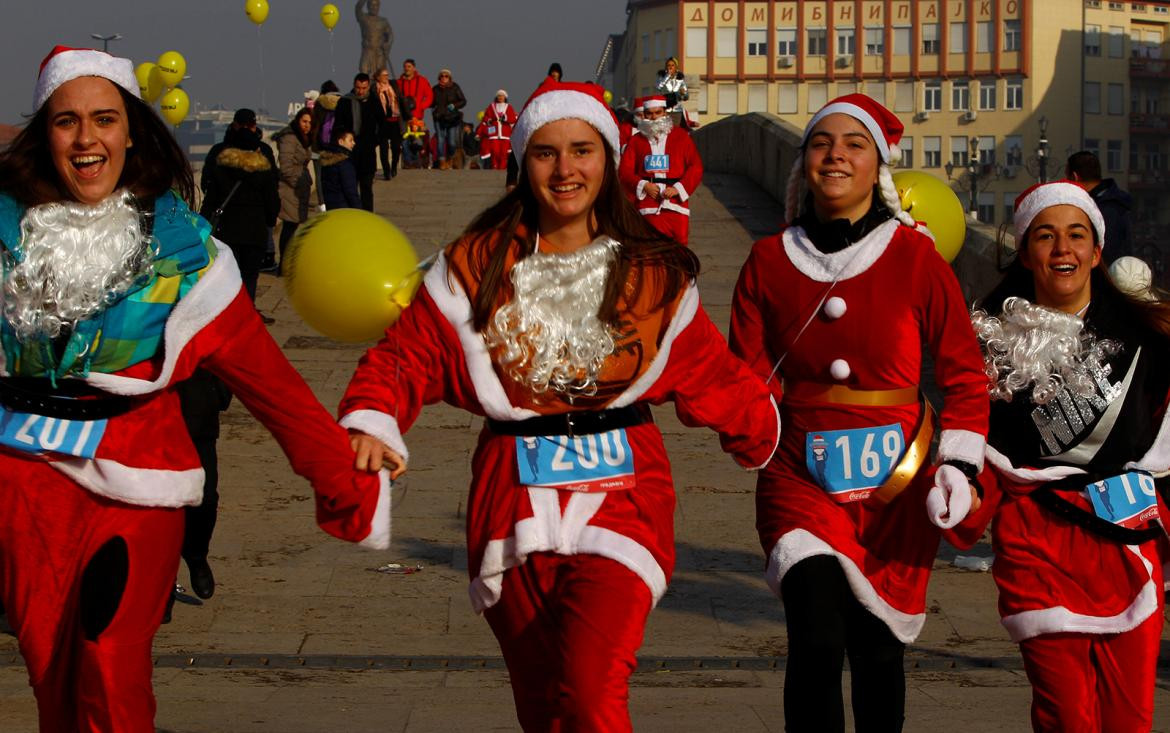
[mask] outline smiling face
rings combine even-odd
[[[855,222],[869,210],[880,167],[880,154],[870,134],[860,121],[849,115],[839,113],[828,115],[817,123],[807,142],[803,160],[806,184],[812,193],[817,217],[823,221],[845,218]]]
[[[547,231],[592,224],[593,207],[601,188],[610,161],[600,134],[588,123],[575,119],[563,119],[546,124],[533,134],[526,149],[525,162],[528,181],[538,205],[541,229]]]
[[[1095,243],[1091,222],[1088,217],[1080,208],[1070,205],[1054,205],[1036,215],[1028,229],[1025,246],[1019,254],[1021,264],[1032,272],[1037,304],[1076,314],[1088,303],[1091,297],[1091,271],[1101,261],[1101,247]]]
[[[124,101],[116,86],[106,79],[97,77],[82,77],[62,84],[46,102],[50,156],[63,188],[77,202],[93,205],[101,202],[114,192],[124,169],[127,149],[132,146]]]

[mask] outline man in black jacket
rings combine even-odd
[[[1068,158],[1066,169],[1066,178],[1085,189],[1097,205],[1105,221],[1105,241],[1102,253],[1108,264],[1121,257],[1134,255],[1130,223],[1130,212],[1132,208],[1132,196],[1119,188],[1112,178],[1102,179],[1101,166],[1098,157],[1090,151],[1079,151]]]
[[[351,156],[357,172],[362,209],[373,212],[373,182],[377,166],[377,150],[380,134],[381,117],[380,104],[371,92],[371,80],[367,73],[359,73],[354,78],[352,91],[339,102],[335,115],[335,124],[353,132],[356,143]]]

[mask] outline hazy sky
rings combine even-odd
[[[124,39],[110,43],[110,52],[139,62],[155,61],[162,52],[176,49],[186,57],[190,79],[183,85],[195,104],[260,107],[262,89],[271,112],[282,117],[289,103],[330,77],[345,91],[349,89],[360,53],[360,36],[354,13],[357,0],[334,0],[342,17],[333,32],[335,72],[331,71],[330,35],[320,22],[319,11],[325,0],[269,0],[270,14],[259,32],[244,14],[244,0],[4,0],[3,26],[0,35],[5,63],[0,82],[0,122],[16,124],[30,111],[38,64],[55,44],[101,48],[89,35],[122,33]],[[497,88],[506,88],[518,110],[553,61],[561,62],[567,80],[591,80],[607,34],[625,31],[625,0],[429,0],[423,1],[383,0],[381,12],[396,32],[390,58],[398,74],[403,58],[415,57],[421,72],[434,84],[440,67],[449,67],[467,97],[471,114],[486,106]]]

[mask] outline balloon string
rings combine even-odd
[[[336,74],[335,64],[334,49],[334,33],[332,28],[329,29],[330,46],[331,68],[331,76]]]
[[[256,25],[258,40],[259,67],[261,82],[261,103],[260,107],[264,114],[267,114],[264,65],[262,37],[261,30],[261,25]]]

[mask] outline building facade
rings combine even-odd
[[[613,66],[615,96],[627,99],[650,93],[667,56],[678,56],[691,90],[688,112],[704,124],[735,113],[771,112],[801,128],[829,98],[862,91],[896,112],[906,125],[903,167],[927,170],[949,181],[979,220],[1000,225],[1010,218],[1014,197],[1040,178],[1059,178],[1068,155],[1083,148],[1098,152],[1105,175],[1136,196],[1135,219],[1148,240],[1170,222],[1170,174],[1165,136],[1170,127],[1170,63],[1162,61],[1170,10],[1170,2],[1127,3],[1092,0],[824,0],[800,1],[630,0],[624,42]]]

